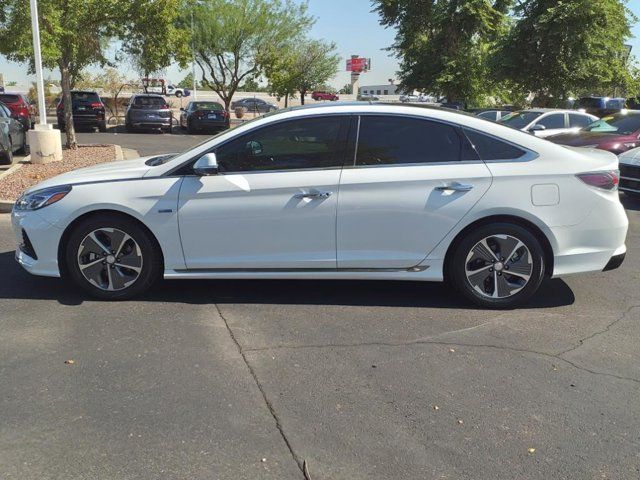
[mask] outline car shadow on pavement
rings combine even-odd
[[[196,280],[182,281],[162,281],[149,292],[133,300],[135,302],[166,302],[192,304],[282,304],[413,307],[459,309],[474,308],[449,287],[441,283],[389,281],[325,281],[308,280],[304,281],[272,280]],[[13,252],[2,252],[0,256],[0,271],[4,274],[0,286],[0,299],[23,299],[54,300],[65,305],[78,305],[88,300],[94,301],[71,283],[58,279],[33,276],[24,271],[15,261]],[[575,298],[569,286],[562,279],[553,279],[545,282],[535,297],[525,308],[549,308],[574,304]]]

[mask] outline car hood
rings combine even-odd
[[[612,141],[616,141],[620,138],[624,138],[627,136],[614,133],[596,132],[590,132],[578,131],[580,132],[566,133],[545,137],[548,140],[560,144],[574,146],[597,145],[601,143],[607,143]]]
[[[29,192],[45,188],[63,185],[72,185],[79,184],[121,180],[136,179],[141,178],[153,167],[146,164],[146,162],[159,156],[157,155],[130,160],[103,163],[96,165],[83,168],[64,173],[46,180],[28,189],[27,192]]]

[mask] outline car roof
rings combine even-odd
[[[165,97],[159,94],[149,93],[138,93],[131,96],[136,97],[156,97],[165,99],[163,98]]]

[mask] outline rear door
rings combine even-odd
[[[532,132],[538,137],[545,138],[549,136],[567,132],[570,130],[567,125],[567,115],[564,113],[548,113],[539,118],[536,122],[537,125],[541,125],[545,127],[545,130],[540,130]]]
[[[385,115],[362,115],[359,120],[359,131],[354,163],[342,173],[338,205],[337,231],[338,269],[377,268],[408,269],[419,264],[486,192],[491,183],[491,174],[461,130],[457,126],[416,117]]]

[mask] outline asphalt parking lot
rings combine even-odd
[[[303,479],[302,462],[306,462],[311,479],[627,479],[640,477],[640,204],[623,197],[631,223],[627,260],[619,270],[549,281],[532,304],[520,310],[502,312],[471,309],[443,285],[395,282],[168,281],[140,299],[116,304],[88,299],[63,281],[28,276],[13,260],[14,245],[8,215],[0,215],[0,478],[5,479],[259,479]],[[81,134],[80,143],[118,143],[146,155],[204,141],[205,136]]]

